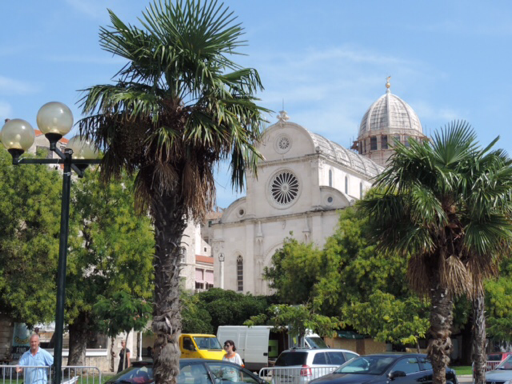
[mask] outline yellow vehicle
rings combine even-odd
[[[205,334],[180,334],[179,343],[182,358],[200,358],[207,359],[222,360],[225,353],[220,343],[215,335]]]

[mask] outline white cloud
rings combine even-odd
[[[19,95],[32,94],[38,92],[39,88],[33,84],[25,82],[12,79],[2,76],[0,76],[0,94],[6,94],[10,95],[15,94]]]

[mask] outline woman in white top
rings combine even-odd
[[[223,356],[223,360],[231,362],[241,366],[243,366],[243,362],[239,354],[236,353],[236,348],[233,340],[227,340],[224,344],[224,348],[227,353]],[[234,369],[230,367],[224,367],[223,374],[223,379],[235,382],[242,380],[238,376],[238,370]]]

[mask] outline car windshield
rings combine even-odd
[[[222,348],[220,344],[220,343],[216,337],[194,337],[194,340],[199,349],[203,350],[204,349],[212,350],[213,349],[221,350]]]
[[[136,367],[131,367],[123,371],[117,375],[108,380],[110,382],[127,383],[135,383],[142,384],[151,383],[154,381],[153,374],[153,370],[151,366],[134,366]]]
[[[495,369],[502,370],[512,370],[512,356],[509,356],[499,364]]]
[[[358,374],[381,375],[396,361],[396,357],[384,356],[366,356],[355,358],[349,361],[334,371],[334,373],[343,374]]]
[[[318,349],[323,348],[327,348],[329,347],[325,344],[324,340],[319,337],[306,337],[306,339],[311,349],[312,348]]]

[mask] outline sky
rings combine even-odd
[[[247,45],[238,50],[245,55],[236,57],[238,64],[258,70],[265,89],[257,95],[261,105],[274,111],[268,118],[269,123],[275,123],[277,113],[285,107],[291,121],[346,147],[356,138],[362,117],[371,104],[385,93],[386,77],[391,76],[391,90],[415,110],[427,135],[455,120],[466,120],[474,128],[483,146],[500,136],[497,146],[512,154],[512,69],[512,3],[508,0],[479,1],[423,0],[350,0],[228,0],[224,2],[244,26]],[[10,118],[25,118],[35,129],[37,110],[48,101],[61,101],[70,107],[76,120],[81,118],[79,102],[82,89],[98,84],[108,84],[125,62],[101,49],[98,35],[100,26],[109,27],[108,7],[124,22],[139,25],[138,19],[150,2],[145,0],[22,0],[1,2],[0,67],[0,121]],[[235,194],[230,186],[225,164],[217,172],[217,205],[224,208],[245,193]],[[77,133],[75,128],[68,138]]]

